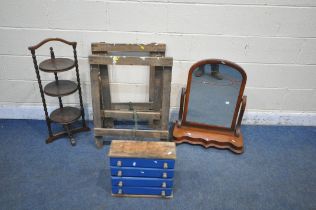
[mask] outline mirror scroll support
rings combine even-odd
[[[241,123],[244,113],[247,101],[247,96],[243,96],[242,99],[241,106],[239,114],[237,123],[235,131],[235,135],[238,137],[239,137],[241,133],[240,129],[241,125]]]
[[[186,91],[186,88],[182,88],[181,91],[180,107],[179,111],[178,120],[176,123],[178,127],[180,127],[182,123],[182,119],[183,113],[184,103]]]

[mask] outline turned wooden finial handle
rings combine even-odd
[[[51,59],[55,59],[54,50],[53,52],[53,47],[50,47],[50,51]]]

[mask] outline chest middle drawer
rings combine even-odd
[[[166,178],[173,178],[174,174],[174,170],[172,169],[163,169],[147,168],[143,168],[123,167],[114,167],[112,166],[110,167],[111,171],[111,176],[126,177],[147,177]]]
[[[153,168],[168,169],[172,169],[174,168],[175,160],[169,159],[159,159],[131,158],[110,158],[110,164],[111,166],[124,167],[128,167],[147,168]]]

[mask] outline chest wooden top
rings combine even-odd
[[[117,140],[113,140],[111,144],[110,150],[108,155],[111,157],[115,157],[136,158],[148,158],[169,159],[176,159],[176,147],[174,142],[161,142],[135,141]]]

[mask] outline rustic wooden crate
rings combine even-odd
[[[91,82],[91,86],[93,110],[94,129],[95,141],[98,148],[103,146],[102,136],[110,135],[113,136],[135,136],[135,137],[168,139],[168,127],[170,104],[171,78],[173,58],[165,56],[166,45],[154,43],[148,44],[114,44],[102,43],[91,43],[92,55],[89,56]],[[144,65],[150,67],[149,90],[149,103],[111,103],[108,65]],[[124,119],[131,120],[136,114],[139,121],[147,119],[154,130],[117,129],[113,127],[113,119]],[[147,53],[149,56],[129,56],[131,55],[118,56],[117,53],[131,53],[129,52]],[[132,105],[133,111],[127,109]]]

